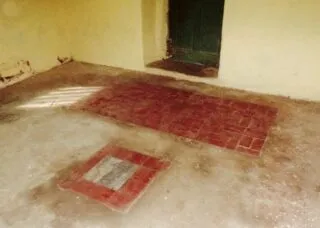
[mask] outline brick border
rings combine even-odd
[[[170,161],[163,161],[158,158],[143,154],[120,147],[111,145],[107,145],[82,165],[71,172],[68,178],[60,179],[58,183],[59,187],[65,190],[70,190],[82,194],[102,203],[111,209],[122,212],[125,212],[144,191],[146,188],[160,171],[167,169],[170,165]],[[96,184],[90,181],[84,179],[84,175],[92,168],[98,164],[102,160],[108,156],[111,156],[119,159],[128,161],[139,166],[140,166],[137,170],[118,191],[113,190],[101,185]]]

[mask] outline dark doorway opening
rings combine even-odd
[[[148,66],[165,70],[178,72],[190,75],[205,77],[217,77],[220,59],[222,28],[224,8],[224,0],[169,0],[168,27],[167,54],[168,58],[167,59],[151,63]]]
[[[222,30],[222,26],[224,6],[224,0],[169,0],[169,34],[168,51],[173,60],[189,63],[205,65],[205,66],[218,67],[219,63]]]

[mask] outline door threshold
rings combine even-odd
[[[188,75],[200,77],[217,78],[218,76],[218,68],[209,66],[201,65],[203,64],[185,62],[179,61],[169,58],[170,59],[166,59],[158,61],[153,62],[147,65],[147,67],[152,68],[160,69],[168,71],[180,73]]]

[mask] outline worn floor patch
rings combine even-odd
[[[192,139],[215,145],[221,147],[239,151],[254,155],[259,155],[266,140],[268,132],[276,117],[278,112],[276,108],[234,100],[214,97],[167,87],[137,82],[117,84],[112,88],[107,88],[98,93],[80,105],[81,109],[117,119],[118,120],[128,122]]]
[[[83,194],[104,204],[111,209],[122,212],[126,212],[141,195],[155,177],[157,173],[169,167],[170,163],[167,161],[162,161],[159,159],[122,148],[114,146],[106,146],[94,156],[85,163],[71,172],[69,176],[60,180],[59,181],[59,185],[62,189],[71,190]]]

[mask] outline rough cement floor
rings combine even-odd
[[[243,227],[254,228],[269,227],[320,227],[320,158],[319,154],[320,142],[320,103],[297,101],[279,97],[259,95],[201,84],[186,82],[118,69],[74,62],[38,75],[20,83],[0,91],[0,149],[0,227],[31,227],[76,228],[80,227],[127,228],[228,227],[232,228]],[[69,109],[64,106],[95,91],[108,83],[111,77],[120,80],[143,80],[183,89],[197,91],[210,95],[227,97],[264,104],[270,104],[279,108],[279,115],[260,158],[255,158],[210,145],[189,141],[152,130],[122,123]],[[145,194],[127,214],[116,213],[93,201],[72,193],[60,191],[56,186],[56,178],[66,174],[73,167],[89,157],[110,142],[147,154],[172,160],[172,167],[153,183]]]

